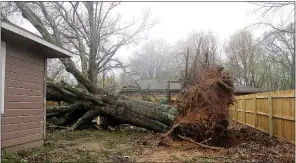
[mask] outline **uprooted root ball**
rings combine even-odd
[[[189,74],[189,79],[185,91],[177,100],[178,108],[180,108],[181,115],[175,120],[175,123],[169,133],[172,136],[181,135],[192,139],[198,142],[205,141],[209,144],[215,145],[219,140],[221,136],[227,135],[227,130],[229,118],[228,113],[228,109],[230,105],[234,102],[234,97],[233,93],[234,89],[233,83],[228,73],[223,72],[223,68],[215,66],[216,67],[207,67],[200,71],[191,71]]]

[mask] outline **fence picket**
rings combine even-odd
[[[257,102],[256,93],[253,100],[254,104],[254,118],[255,120],[254,127],[256,130],[258,126],[257,122],[258,124],[258,120],[257,107]]]
[[[273,137],[273,120],[272,105],[272,101],[271,92],[269,93],[268,102],[268,108],[269,122],[269,133],[270,137]]]
[[[291,143],[295,144],[295,115],[294,117],[295,109],[295,90],[289,90],[287,91],[281,91],[261,93],[256,94],[253,96],[247,95],[236,97],[236,101],[230,112],[230,118],[238,122],[252,127],[262,131],[270,135],[270,136],[274,136],[285,140]],[[249,108],[250,104],[249,102],[253,102],[254,109]],[[246,108],[246,99],[249,99],[248,104],[248,108]],[[250,116],[254,116],[254,120],[252,120]],[[253,101],[250,101],[250,97],[251,97]]]

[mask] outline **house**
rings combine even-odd
[[[123,91],[122,89],[123,94],[139,99],[141,96],[141,90],[143,90],[147,91],[155,96],[160,99],[166,97],[168,94],[168,89],[171,94],[172,100],[175,100],[177,95],[181,90],[181,86],[180,81],[175,81],[161,80],[136,80],[123,87]],[[268,92],[269,91],[265,89],[252,87],[236,84],[235,86],[234,84],[234,95],[238,96],[241,95],[251,94],[264,92]],[[139,90],[138,86],[139,84],[140,88]]]
[[[157,79],[159,80],[137,80],[130,83],[124,86],[123,87],[122,93],[129,96],[135,97],[136,99],[141,97],[141,90],[143,90],[147,91],[151,94],[152,94],[159,99],[166,97],[168,94],[169,91],[172,98],[173,99],[175,99],[177,94],[180,92],[181,86],[179,81],[175,81],[163,80]],[[140,90],[138,87],[139,84]]]
[[[234,89],[234,94],[237,96],[251,94],[266,92],[268,92],[268,90],[266,89],[253,87],[245,86],[237,84],[238,85],[234,85],[235,91]]]
[[[46,110],[45,106],[46,98],[46,64],[47,58],[63,58],[70,57],[74,54],[48,42],[36,35],[23,29],[9,23],[1,22],[1,38],[0,73],[0,93],[1,125],[1,148],[5,148],[9,151],[14,151],[29,147],[36,146],[42,144],[45,138],[46,128]]]

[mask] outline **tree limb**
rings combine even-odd
[[[189,142],[204,148],[207,148],[215,150],[220,150],[224,148],[218,147],[208,146],[197,142],[189,138],[179,135],[178,135],[180,138],[185,140]]]
[[[49,113],[66,113],[71,111],[80,110],[87,109],[93,105],[89,102],[77,102],[75,103],[70,105],[60,106],[47,107],[46,110],[47,115]]]

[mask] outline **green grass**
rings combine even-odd
[[[159,148],[158,146],[154,147],[144,146],[140,147],[135,141],[142,139],[147,133],[138,131],[129,131],[131,130],[123,131],[117,130],[113,131],[93,130],[70,131],[66,130],[59,130],[61,131],[49,132],[47,134],[47,138],[43,146],[20,151],[15,153],[3,152],[2,163],[44,163],[59,162],[64,163],[69,162],[73,163],[90,162],[122,162],[126,160],[125,156],[128,157],[128,161],[135,161],[137,158],[142,157],[140,153],[144,150],[152,151],[151,153]],[[174,151],[170,151],[171,157],[182,162],[217,162],[217,159],[212,157],[203,157],[195,155],[190,156],[183,152],[184,148],[185,147],[179,146]],[[158,158],[157,154],[153,157],[157,160]],[[150,153],[146,153],[148,158]]]
[[[43,146],[38,147],[20,151],[15,153],[3,152],[2,161],[4,163],[39,163],[62,162],[102,162],[111,161],[118,157],[131,154],[131,150],[126,150],[133,148],[131,141],[144,135],[144,132],[130,131],[123,131],[117,130],[113,131],[93,130],[67,131],[69,130],[60,130],[53,132],[47,132],[47,138]],[[85,145],[88,143],[89,146]]]
[[[10,153],[5,150],[1,151],[3,152],[2,155],[2,163],[26,163],[29,161],[27,160],[22,158],[22,157],[15,153]]]
[[[130,131],[123,131],[117,130],[113,131],[97,130],[85,130],[75,131],[63,130],[59,130],[61,131],[56,131],[47,135],[49,140],[55,141],[56,140],[73,140],[81,138],[88,138],[89,140],[100,139],[107,140],[112,139],[110,140],[115,139],[121,142],[124,141],[125,141],[134,135],[135,136],[138,134],[144,134],[140,132]]]

